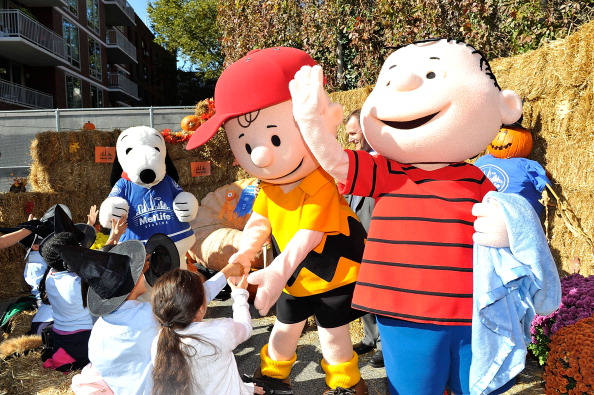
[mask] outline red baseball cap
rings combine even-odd
[[[289,82],[294,78],[296,72],[304,65],[313,66],[317,64],[308,54],[299,49],[287,47],[275,47],[251,51],[244,57],[235,62],[223,71],[216,84],[214,97],[215,107],[215,114],[195,131],[187,144],[186,149],[191,150],[204,144],[215,134],[223,123],[229,119],[290,100]]]

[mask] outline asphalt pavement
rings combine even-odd
[[[294,395],[321,395],[326,389],[323,372],[320,365],[322,357],[318,335],[315,325],[306,327],[298,343],[297,352],[297,359],[291,373]],[[268,341],[270,334],[269,328],[275,321],[274,308],[266,317],[261,317],[251,304],[250,309],[252,317],[253,334],[250,339],[239,345],[235,352],[236,359],[240,374],[247,374],[252,375],[260,365],[259,353],[261,349]],[[387,382],[384,368],[375,368],[367,364],[374,352],[359,356],[359,365],[362,376],[368,384],[370,395],[388,395]],[[222,301],[214,300],[209,306],[206,318],[232,317],[231,303],[232,299]]]

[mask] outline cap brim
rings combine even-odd
[[[138,282],[143,270],[146,257],[146,251],[143,243],[137,240],[130,240],[119,244],[113,248],[108,252],[129,256],[131,259],[131,275],[135,284]],[[95,316],[102,316],[110,313],[119,307],[128,298],[129,293],[124,295],[108,299],[104,299],[100,296],[89,286],[87,297],[87,305],[91,313]]]
[[[186,149],[187,150],[195,149],[209,141],[216,133],[219,129],[228,119],[241,115],[242,114],[219,114],[215,113],[213,116],[195,130],[188,142]]]

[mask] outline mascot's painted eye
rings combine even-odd
[[[280,146],[281,142],[281,141],[279,137],[280,136],[274,135],[271,137],[271,141],[273,145],[277,147]]]
[[[160,152],[160,149],[157,147],[155,147],[155,150],[158,152]]]
[[[125,152],[127,154],[133,149],[131,148],[127,148]]]
[[[433,72],[429,72],[426,74],[426,78],[429,79],[434,79],[436,76],[437,75]]]
[[[251,155],[252,149],[250,145],[248,144],[245,145],[245,146],[247,153]]]

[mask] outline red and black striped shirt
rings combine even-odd
[[[339,184],[340,193],[374,197],[376,201],[369,230],[362,263],[353,299],[353,307],[378,314],[411,321],[444,325],[470,325],[472,316],[473,223],[475,219],[471,212],[473,204],[481,202],[486,192],[496,190],[486,176],[475,166],[462,162],[431,171],[426,171],[413,166],[407,166],[379,155],[373,156],[363,151],[346,150],[350,161],[348,177],[345,185]]]

